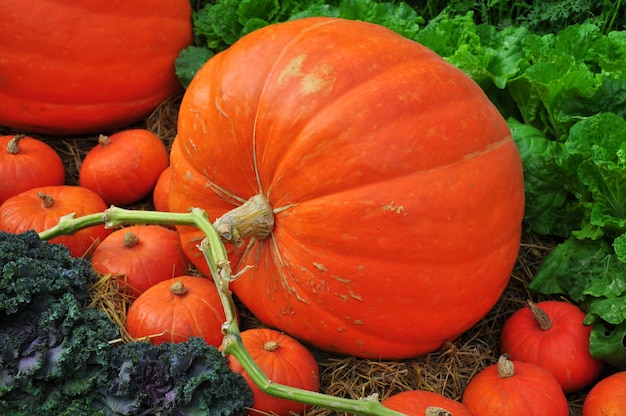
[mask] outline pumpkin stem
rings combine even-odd
[[[129,231],[124,234],[123,239],[123,244],[125,248],[130,248],[128,249],[135,247],[139,242],[139,238],[133,233]]]
[[[27,137],[23,134],[17,134],[7,143],[6,152],[10,154],[17,154],[19,153],[19,149],[18,142],[25,137]]]
[[[55,201],[51,195],[46,194],[42,192],[38,192],[37,195],[39,196],[42,201],[44,208],[49,208],[53,206]]]
[[[504,354],[499,357],[497,365],[498,378],[506,378],[514,376],[515,372],[513,362],[509,358],[507,354]]]
[[[180,296],[185,295],[187,291],[184,285],[180,280],[176,280],[169,288],[171,292],[175,295]]]
[[[528,299],[527,303],[537,323],[542,330],[549,330],[552,326],[552,322],[546,312],[535,304],[535,303]]]
[[[269,352],[273,352],[277,350],[279,346],[279,343],[276,341],[266,341],[264,345],[264,350]]]
[[[106,135],[100,134],[98,139],[98,143],[103,146],[106,146],[110,144],[111,142],[111,141],[110,137]]]
[[[425,412],[425,416],[452,416],[452,413],[440,407],[434,406],[430,406],[426,408]]]
[[[247,237],[253,237],[258,240],[262,240],[268,237],[271,233],[274,226],[274,217],[272,207],[263,195],[259,194],[254,196],[238,207],[228,212],[216,220],[213,225],[224,241],[229,242],[238,247],[243,244],[242,240]]]

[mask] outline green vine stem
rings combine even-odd
[[[233,300],[229,285],[233,278],[225,246],[222,238],[203,210],[195,208],[186,213],[130,210],[113,206],[103,212],[77,217],[73,214],[63,216],[54,227],[39,233],[41,240],[48,240],[61,235],[71,234],[81,229],[104,224],[106,227],[113,228],[127,224],[138,224],[183,225],[194,226],[204,233],[205,237],[199,246],[206,260],[217,287],[227,321],[222,326],[223,339],[222,348],[223,353],[233,355],[241,364],[261,390],[270,395],[336,411],[368,416],[397,416],[402,414],[382,406],[376,395],[369,396],[358,400],[342,398],[292,387],[272,382],[258,366],[247,350],[241,339]]]

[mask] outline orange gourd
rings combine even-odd
[[[463,393],[462,402],[473,416],[547,416],[569,416],[569,409],[567,399],[560,385],[551,373],[535,364],[510,360],[504,355],[499,357],[498,363],[485,368],[470,380]]]
[[[312,353],[303,345],[292,337],[278,331],[267,328],[253,328],[241,332],[241,340],[253,359],[259,367],[271,381],[277,383],[306,390],[318,392],[320,387],[318,365]],[[233,355],[227,355],[229,368],[242,375],[252,390],[254,401],[251,410],[247,413],[251,416],[266,414],[275,414],[279,416],[288,416],[294,414],[301,414],[309,407],[302,403],[272,396],[265,393],[253,382],[249,375]]]
[[[79,184],[98,193],[104,200],[113,205],[129,205],[139,201],[151,193],[161,173],[168,165],[168,152],[163,142],[152,132],[142,129],[132,129],[121,131],[110,136],[100,136],[98,144],[87,153],[81,165],[79,173]]]
[[[201,337],[209,344],[217,347],[221,345],[222,338],[221,327],[226,319],[216,287],[212,280],[205,278],[185,275],[158,283],[148,289],[135,300],[128,309],[126,317],[126,329],[131,336],[138,339],[148,337],[153,345],[165,342],[183,342],[192,337]]]
[[[52,147],[42,141],[23,135],[16,135],[12,136],[0,136],[0,204],[10,197],[32,188],[43,186],[50,186],[63,185],[65,178],[65,169],[61,157]]]
[[[193,40],[190,4],[188,0],[94,0],[83,2],[68,0],[35,0],[30,2],[16,1],[4,1],[0,15],[0,76],[2,86],[0,90],[0,125],[12,127],[25,132],[37,132],[55,135],[78,134],[107,131],[133,123],[154,109],[162,101],[182,88],[175,74],[174,62],[181,50],[191,44]]]
[[[169,167],[162,171],[158,178],[153,190],[153,203],[155,210],[163,212],[169,212],[169,183],[171,175],[171,170]]]
[[[452,416],[473,416],[463,404],[455,400],[450,399],[438,393],[424,390],[413,390],[411,391],[405,391],[394,395],[382,401],[382,405],[391,409],[410,416],[441,416],[445,415]]]
[[[491,309],[507,285],[519,249],[524,203],[523,173],[519,154],[505,121],[478,86],[468,76],[426,48],[383,27],[369,23],[332,18],[308,18],[267,26],[242,38],[229,49],[213,57],[196,75],[181,102],[177,135],[171,150],[170,210],[183,213],[193,206],[206,210],[226,238],[243,237],[240,246],[228,245],[234,272],[247,269],[231,286],[235,294],[263,322],[323,349],[357,356],[392,359],[430,352],[469,329]],[[193,227],[179,227],[185,252],[200,270],[209,273],[203,257],[196,248],[201,234]]]
[[[505,321],[501,334],[501,352],[508,355],[512,359],[537,364],[552,373],[559,382],[566,393],[576,392],[591,384],[600,374],[604,366],[604,362],[592,357],[589,350],[589,338],[592,327],[583,324],[585,313],[577,306],[565,301],[552,300],[536,303],[528,301],[528,306],[517,311]]]
[[[74,213],[76,217],[102,212],[107,208],[106,204],[95,192],[78,186],[60,185],[33,188],[7,199],[0,207],[0,230],[13,233],[20,233],[31,229],[40,232],[49,229],[56,225],[61,217]],[[76,258],[90,252],[113,231],[103,226],[94,226],[77,231],[70,235],[63,235],[49,240],[50,244],[64,244]]]
[[[604,378],[593,386],[587,395],[583,404],[582,416],[622,416],[626,414],[626,371],[621,371],[612,374]]]
[[[116,276],[121,287],[126,288],[131,296],[136,297],[152,286],[162,281],[186,274],[188,267],[186,256],[182,253],[178,233],[174,230],[156,225],[133,225],[115,231],[102,241],[94,251],[91,259],[94,268],[103,275],[110,274]]]

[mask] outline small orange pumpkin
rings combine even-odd
[[[551,373],[537,365],[520,361],[509,360],[506,355],[501,355],[497,363],[484,369],[471,379],[466,387],[461,401],[473,416],[499,416],[503,415],[512,416],[569,416],[569,409],[567,399],[560,385]]]
[[[98,144],[88,152],[82,163],[79,174],[79,184],[98,193],[107,203],[115,205],[128,205],[137,202],[151,193],[161,172],[168,167],[168,152],[163,142],[152,132],[142,129],[123,130],[110,136],[101,135]]]
[[[318,365],[313,355],[305,346],[295,339],[281,332],[267,328],[253,328],[241,332],[241,340],[252,357],[262,371],[274,382],[285,385],[318,392],[320,387]],[[306,404],[268,395],[257,386],[234,356],[227,355],[228,365],[232,370],[241,374],[246,380],[253,393],[254,402],[248,414],[252,416],[268,413],[285,416],[296,413],[302,414],[307,408]]]
[[[15,233],[20,233],[31,229],[40,232],[49,229],[56,225],[62,216],[74,213],[78,217],[104,211],[107,207],[106,203],[94,192],[88,189],[77,186],[61,185],[34,188],[23,192],[8,199],[0,206],[0,230]],[[72,255],[76,257],[84,255],[110,234],[113,231],[102,226],[94,226],[77,231],[73,234],[60,236],[48,241],[52,243],[62,244],[68,247]]]
[[[589,338],[592,327],[582,324],[586,314],[577,306],[565,301],[551,300],[537,303],[528,302],[528,306],[517,311],[507,319],[503,326],[501,334],[501,352],[508,355],[511,359],[537,364],[552,373],[561,385],[565,393],[577,392],[590,384],[598,377],[604,367],[604,362],[592,357],[589,350]]]
[[[626,415],[626,371],[621,371],[608,376],[597,383],[593,386],[587,395],[584,402],[582,412],[582,416],[621,416]]]
[[[151,344],[159,344],[165,342],[183,342],[194,336],[201,337],[209,344],[217,347],[221,345],[222,338],[221,327],[226,320],[217,289],[212,280],[201,277],[195,277],[186,275],[158,283],[147,290],[132,303],[128,310],[126,318],[126,328],[129,334],[135,338],[149,337]]]
[[[0,185],[0,204],[10,197],[32,188],[43,186],[63,185],[65,178],[65,169],[61,158],[53,148],[42,141],[23,135],[16,135],[12,136],[0,136],[0,176],[2,181]]]
[[[114,231],[96,247],[91,258],[93,266],[99,273],[119,276],[118,281],[122,287],[126,287],[132,296],[138,296],[156,283],[186,274],[188,267],[187,259],[182,251],[177,231],[157,225],[134,225]]]
[[[411,391],[405,391],[394,395],[382,401],[382,405],[388,408],[405,414],[411,416],[438,416],[446,414],[453,416],[472,416],[468,409],[461,403],[455,400],[450,399],[438,393],[424,390],[415,390]]]

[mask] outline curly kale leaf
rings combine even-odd
[[[81,304],[88,300],[88,285],[96,279],[90,263],[84,259],[72,257],[68,249],[64,246],[42,242],[35,231],[29,231],[21,234],[15,234],[0,232],[0,286],[2,290],[0,294],[0,312],[8,315],[35,308],[39,311],[46,310],[55,298],[65,293],[71,293]]]
[[[0,320],[0,365],[3,369],[0,381],[0,400],[13,411],[33,412],[37,414],[59,414],[71,403],[88,407],[97,397],[95,389],[108,378],[108,358],[111,348],[108,341],[119,336],[119,328],[100,311],[90,308],[84,308],[72,294],[65,293],[38,316],[31,313],[22,313],[13,318]]]
[[[226,364],[226,360],[214,346],[209,346],[201,338],[192,338],[183,343],[165,343],[154,346],[148,343],[129,343],[114,349],[111,365],[111,385],[102,394],[101,401],[104,414],[138,414],[142,413],[181,415],[201,414],[232,415],[245,414],[245,406],[252,406],[252,395],[243,377],[231,371]]]

